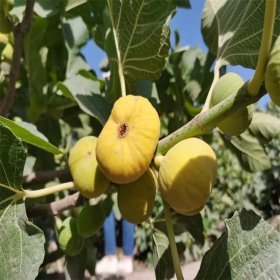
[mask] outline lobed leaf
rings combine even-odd
[[[272,226],[265,222],[262,218],[252,211],[242,210],[241,214],[236,211],[231,219],[226,220],[226,232],[218,239],[210,250],[205,254],[199,271],[195,279],[197,280],[204,279],[213,279],[220,280],[225,279],[252,280],[280,279],[280,233]]]
[[[172,14],[175,10],[176,6],[174,2],[170,0],[166,1],[150,0],[137,0],[133,1],[127,0],[121,1],[107,0],[111,22],[110,31],[106,38],[105,49],[108,54],[111,74],[110,85],[110,96],[113,100],[121,95],[120,91],[119,68],[122,70],[126,82],[127,92],[134,92],[136,85],[136,81],[140,79],[147,80],[158,80],[165,63],[165,58],[168,54],[169,46],[169,29],[168,24]]]
[[[202,16],[202,32],[204,40],[211,52],[215,55],[222,65],[228,64],[239,65],[250,68],[255,68],[257,63],[258,56],[261,42],[263,27],[265,4],[265,0],[252,0],[248,1],[240,0],[206,0]],[[276,15],[274,23],[273,42],[275,41],[280,32],[280,2],[276,1],[277,4]]]
[[[26,215],[25,206],[24,202],[21,198],[21,186],[22,176],[26,154],[23,146],[19,139],[6,127],[0,123],[0,213],[0,271],[1,279],[17,280],[20,279],[33,280],[38,273],[39,267],[43,260],[44,256],[44,236],[41,230],[29,221]]]

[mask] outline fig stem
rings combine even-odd
[[[220,63],[218,63],[218,60],[215,64],[214,69],[214,77],[210,88],[205,102],[201,112],[202,113],[208,110],[209,108],[211,98],[213,90],[213,89],[216,83],[219,79],[220,75]]]
[[[171,255],[174,268],[177,279],[178,280],[182,280],[184,279],[181,268],[178,254],[173,227],[170,213],[169,206],[163,199],[163,203],[164,211],[166,222],[168,238],[170,246]]]
[[[46,196],[62,191],[70,189],[74,187],[74,182],[71,181],[71,182],[64,183],[56,185],[42,189],[36,190],[24,190],[24,198],[28,198],[32,199]]]
[[[276,12],[276,0],[266,0],[265,6],[264,23],[263,28],[262,39],[256,69],[252,79],[248,82],[248,92],[252,95],[257,95],[260,88],[264,79],[265,71],[267,63],[269,58],[272,38],[273,33],[275,16]]]
[[[118,42],[118,38],[116,30],[117,27],[115,26],[113,18],[113,14],[111,4],[112,6],[111,1],[107,0],[108,7],[110,12],[110,17],[112,25],[112,30],[115,43],[116,51],[118,62],[118,69],[119,77],[120,81],[121,91],[122,96],[126,96],[126,88],[124,75],[122,62],[121,60],[121,56]]]

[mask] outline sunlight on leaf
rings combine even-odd
[[[109,57],[111,75],[110,84],[110,91],[112,99],[120,96],[120,83],[119,70],[122,70],[126,82],[127,92],[133,92],[136,86],[136,81],[140,79],[149,80],[158,80],[165,63],[165,57],[167,56],[170,45],[169,38],[169,29],[168,24],[172,14],[175,10],[176,6],[174,1],[142,0],[137,0],[133,1],[128,0],[120,1],[108,0],[109,11],[112,22],[111,30],[106,39],[105,48]]]
[[[205,43],[211,51],[220,61],[220,65],[227,64],[237,65],[239,64],[244,67],[255,68],[257,62],[262,35],[264,16],[265,4],[265,0],[252,0],[248,1],[240,0],[231,1],[221,0],[206,0],[202,16],[202,32]],[[276,17],[274,23],[274,30],[273,43],[280,33],[280,1],[276,1],[277,5]]]
[[[235,212],[231,219],[226,220],[226,231],[217,241],[213,246],[205,255],[202,261],[201,267],[195,280],[205,279],[215,279],[220,280],[224,279],[241,280],[239,279],[253,280],[280,279],[280,233],[272,226],[265,222],[262,218],[252,211],[243,210],[241,213]]]

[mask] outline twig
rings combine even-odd
[[[65,210],[74,207],[81,205],[82,199],[83,199],[79,192],[77,192],[73,194],[65,197],[65,198],[52,202],[48,204],[41,204],[29,206],[27,209],[27,216],[30,218],[39,217],[54,216],[59,214]]]
[[[4,98],[2,104],[0,108],[0,115],[7,116],[14,103],[15,99],[16,83],[17,77],[19,72],[21,56],[22,52],[24,36],[31,26],[32,20],[33,9],[35,0],[27,0],[24,16],[22,22],[16,25],[13,30],[14,36],[14,48],[11,66],[9,76],[9,82],[7,88],[7,93]]]
[[[67,181],[71,180],[71,175],[69,169],[64,169],[62,170],[53,170],[39,171],[33,172],[28,175],[24,177],[23,181],[23,185],[25,185],[37,183],[45,183],[57,178],[61,181]]]

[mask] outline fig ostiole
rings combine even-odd
[[[97,140],[96,153],[97,161],[103,173],[113,182],[119,184],[126,184],[134,181],[141,177],[148,169],[158,142],[160,131],[160,121],[157,112],[149,101],[149,100],[140,96],[128,95],[118,99],[115,103],[109,118],[102,130]]]
[[[181,214],[190,216],[200,212],[206,203],[209,197],[216,178],[217,166],[215,153],[207,143],[197,138],[189,138],[178,143],[169,150],[160,164],[158,179],[159,183],[159,189],[166,202],[176,211]]]
[[[117,197],[118,205],[120,212],[124,218],[130,222],[135,224],[139,224],[145,221],[150,215],[152,211],[154,206],[157,186],[157,181],[155,175],[149,167],[148,171],[138,179],[136,181],[118,186],[118,193]]]
[[[252,120],[254,108],[254,105],[248,105],[250,106],[239,107],[236,111],[232,113],[223,120],[219,122],[217,126],[223,133],[230,135],[238,135],[245,131],[249,126]],[[229,96],[235,93],[243,86],[244,82],[240,76],[235,73],[230,72],[221,77],[214,86],[209,106],[210,108],[216,105],[225,99]]]
[[[265,76],[265,86],[267,90],[272,101],[279,106],[280,106],[280,35],[275,42],[271,51],[268,63],[266,67]]]
[[[84,197],[89,198],[95,198],[99,196],[104,193],[107,189],[110,183],[109,179],[102,173],[98,165],[95,152],[96,146],[97,138],[93,136],[87,136],[78,140],[74,146],[70,151],[69,159],[68,161],[71,174],[76,188]]]

